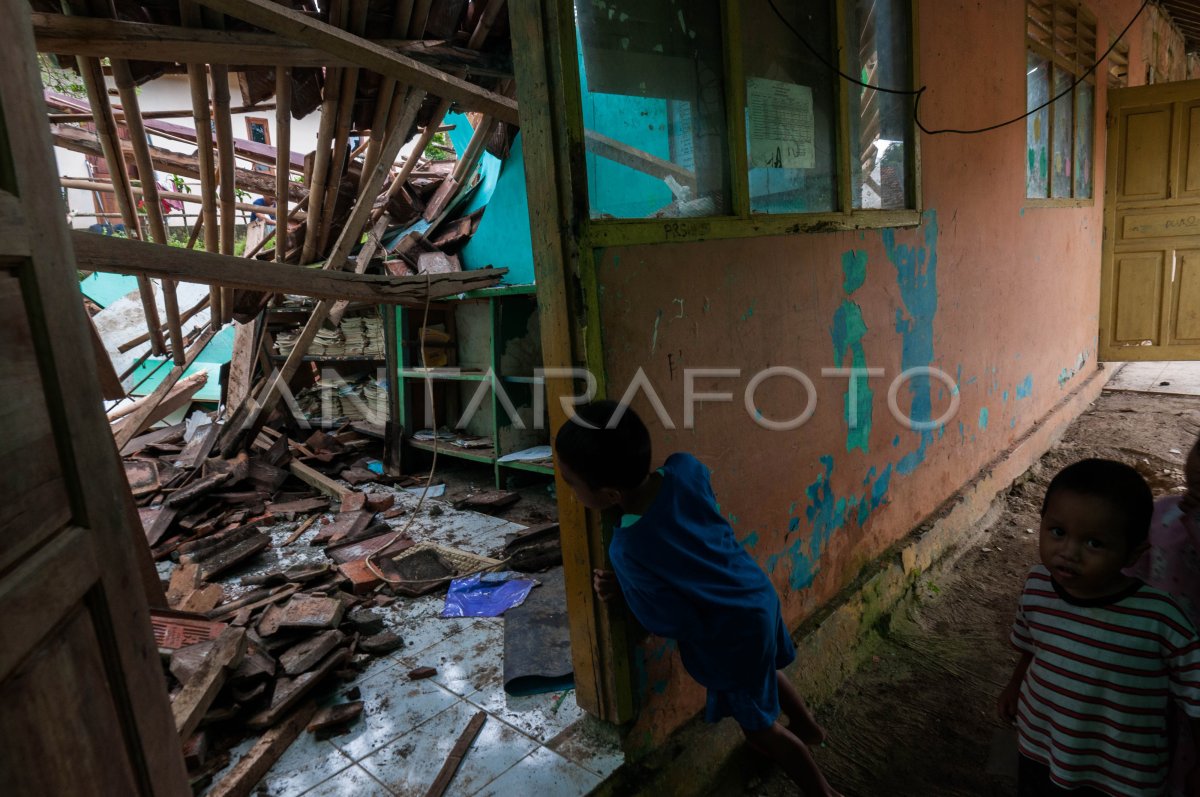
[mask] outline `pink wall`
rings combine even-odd
[[[771,575],[793,628],[852,582],[863,567],[904,536],[1051,409],[1096,363],[1104,174],[1104,78],[1097,95],[1095,204],[1084,208],[1030,208],[1024,199],[1025,123],[983,135],[924,137],[921,143],[924,219],[920,228],[614,248],[597,253],[609,394],[617,397],[641,367],[678,428],[663,429],[643,395],[634,404],[652,427],[658,461],[676,449],[693,452],[711,468],[717,496],[738,537]],[[975,127],[1013,116],[1026,107],[1022,0],[920,2],[920,62],[927,91],[921,115],[929,127]],[[704,693],[683,671],[671,645],[653,636],[644,646],[643,708],[631,738],[634,747],[656,743],[701,709]],[[770,432],[759,427],[742,406],[742,393],[754,371],[779,364],[799,369],[812,378],[819,398],[814,416],[796,432]],[[900,427],[887,410],[887,390],[892,377],[913,364],[937,367],[958,381],[961,406],[944,428],[922,434]],[[869,435],[849,433],[844,407],[845,379],[822,378],[820,369],[836,365],[835,338],[848,365],[857,338],[867,366],[886,368],[886,377],[873,380]],[[683,429],[683,368],[742,368],[742,378],[699,380],[696,389],[733,391],[735,402],[699,404],[694,431]],[[793,418],[803,405],[802,387],[787,379],[772,379],[758,391],[758,405],[767,417]],[[1140,6],[1139,0],[1090,0],[1104,47]],[[898,404],[907,411],[924,396],[936,418],[950,405],[950,390],[913,383],[899,391]],[[844,268],[865,258],[865,283],[849,292]],[[1143,64],[1140,23],[1131,34],[1131,65]],[[1139,83],[1145,68],[1133,67],[1131,79]],[[859,313],[866,330],[854,331]]]

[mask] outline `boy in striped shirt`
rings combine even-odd
[[[1022,797],[1054,796],[1163,797],[1169,768],[1168,715],[1172,700],[1181,706],[1194,723],[1200,715],[1200,642],[1193,624],[1169,595],[1121,572],[1144,552],[1154,499],[1143,478],[1132,468],[1113,461],[1090,459],[1065,467],[1050,483],[1043,504],[1039,543],[1041,564],[1030,570],[1010,639],[1022,655],[998,705],[1001,717],[1018,725],[1020,754],[1019,793]],[[1200,779],[1194,771],[1189,777],[1190,795],[1200,795]]]

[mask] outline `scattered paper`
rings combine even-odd
[[[428,497],[440,497],[445,493],[446,485],[442,484],[430,486],[426,495]],[[415,495],[420,496],[425,489],[422,485],[417,487],[402,488]]]
[[[535,461],[549,459],[552,457],[552,451],[550,445],[541,445],[504,455],[499,458],[498,462],[523,461]]]

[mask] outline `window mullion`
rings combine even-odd
[[[850,83],[835,73],[832,77],[836,85],[835,96],[838,107],[838,124],[837,133],[839,202],[843,213],[850,214],[853,210],[852,187],[851,133],[850,110]],[[843,0],[838,0],[834,3],[836,26],[836,40],[834,44],[834,51],[837,55],[837,66],[842,73],[849,74],[850,65],[844,43],[848,41],[845,7]]]
[[[750,218],[750,200],[747,133],[745,116],[746,98],[746,85],[743,58],[743,44],[740,3],[735,0],[721,0],[722,19],[724,32],[725,98],[727,114],[727,139],[730,147],[731,191],[732,215],[741,218]]]

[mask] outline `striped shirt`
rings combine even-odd
[[[1119,594],[1092,600],[1073,599],[1052,579],[1048,570],[1040,565],[1030,570],[1010,639],[1017,648],[1033,655],[1021,687],[1018,708],[1019,747],[1023,755],[1049,766],[1052,781],[1064,788],[1092,787],[1115,797],[1159,797],[1165,793],[1169,762],[1167,723],[1169,701],[1174,700],[1192,717],[1200,717],[1200,640],[1192,623],[1168,594],[1138,582]]]

